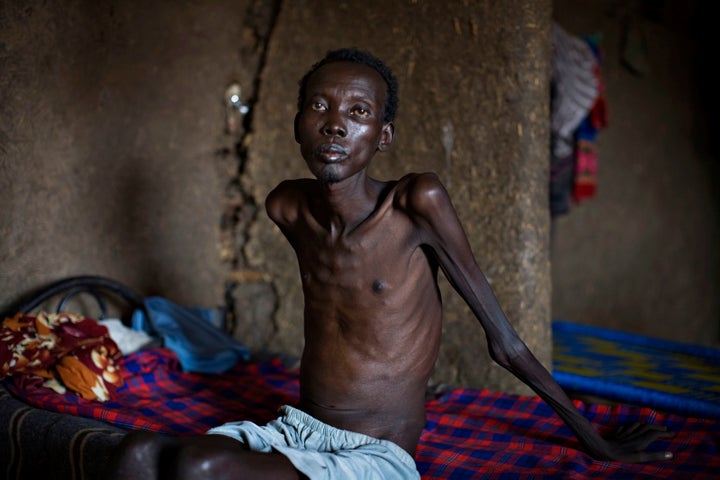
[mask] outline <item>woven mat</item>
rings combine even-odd
[[[720,349],[709,348],[562,321],[555,321],[553,325],[553,375],[563,388],[574,393],[596,396],[619,402],[647,406],[664,411],[689,416],[720,419]]]

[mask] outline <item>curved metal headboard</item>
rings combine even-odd
[[[147,314],[143,297],[127,286],[115,280],[106,277],[86,275],[69,277],[52,283],[36,292],[32,297],[15,308],[15,312],[29,313],[44,302],[56,296],[64,295],[57,306],[57,311],[61,311],[69,300],[74,296],[81,293],[87,293],[93,296],[97,302],[101,313],[101,319],[106,313],[106,303],[101,293],[109,292],[121,298],[132,307],[141,309]]]

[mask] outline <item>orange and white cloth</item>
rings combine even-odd
[[[116,389],[124,384],[117,362],[123,357],[117,345],[110,337],[107,328],[91,318],[72,313],[49,313],[41,312],[36,315],[19,313],[4,319],[0,328],[0,378],[13,375],[26,375],[44,378],[43,385],[62,393],[67,389],[73,391],[85,399],[103,402],[114,398]]]

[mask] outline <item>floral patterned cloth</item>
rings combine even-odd
[[[41,385],[61,393],[70,390],[85,399],[103,402],[115,398],[115,390],[124,384],[117,363],[123,356],[116,344],[110,337],[107,328],[91,318],[72,313],[49,313],[41,312],[36,315],[19,313],[4,319],[0,328],[0,379],[8,376],[21,377],[22,383]]]

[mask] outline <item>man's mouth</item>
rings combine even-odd
[[[349,153],[347,149],[337,144],[331,143],[329,144],[323,144],[317,147],[314,152],[316,156],[320,158],[324,161],[329,163],[338,162],[348,157]]]

